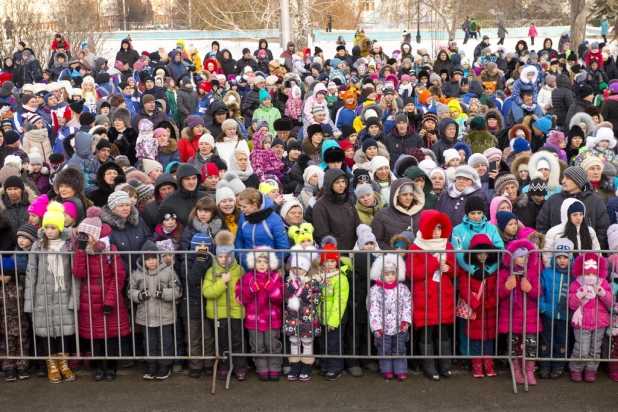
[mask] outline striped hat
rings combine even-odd
[[[101,208],[93,206],[87,209],[87,218],[80,223],[78,227],[78,232],[87,234],[93,237],[95,241],[100,239],[102,224],[100,217],[102,212]]]
[[[25,237],[33,243],[38,239],[38,231],[36,227],[34,225],[30,224],[24,224],[18,229],[17,234],[18,237],[21,236]]]

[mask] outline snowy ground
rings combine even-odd
[[[175,40],[141,40],[133,39],[134,48],[140,52],[145,50],[151,52],[161,47],[170,52],[176,45]],[[222,49],[229,49],[234,59],[239,59],[243,48],[247,47],[253,52],[258,46],[257,41],[227,41],[223,39],[216,39],[220,44]],[[431,54],[435,55],[438,44],[442,43],[446,44],[447,40],[423,38],[419,46],[414,40],[414,34],[412,46],[415,53],[418,48],[425,48]],[[111,60],[115,57],[117,51],[120,47],[120,40],[110,40],[105,42],[99,53]],[[211,44],[214,39],[201,39],[199,40],[186,40],[187,47],[192,44],[198,48],[202,59],[206,53],[211,50]],[[390,41],[379,41],[385,53],[391,55],[394,50],[400,49],[399,33],[393,33],[394,40]],[[333,42],[315,42],[311,47],[318,46],[323,50],[326,58],[334,57],[337,45]],[[457,38],[460,49],[464,49],[470,59],[473,55],[474,49],[480,40],[471,40],[463,47],[463,38]],[[515,45],[520,38],[510,38],[506,37],[504,47],[507,52],[515,50]],[[279,56],[282,50],[279,42],[269,42],[269,47],[273,52],[273,56]],[[529,45],[529,49],[540,49],[544,38],[538,37],[536,43],[536,48]],[[490,43],[492,50],[498,47],[496,38],[491,38]],[[554,49],[558,44],[558,37],[550,37],[554,43]],[[348,44],[348,49],[351,53],[352,44]],[[542,33],[542,27],[538,31]],[[525,39],[529,44],[529,39]]]

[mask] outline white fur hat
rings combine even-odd
[[[452,159],[461,157],[460,156],[459,153],[456,149],[451,149],[448,149],[443,152],[443,156],[445,160],[445,166],[448,165],[448,164]]]
[[[267,258],[269,266],[269,270],[273,271],[277,269],[279,265],[279,261],[277,257],[275,252],[267,252],[271,248],[263,247],[257,247],[251,252],[246,252],[246,261],[248,269],[254,269],[257,259],[262,258]]]
[[[612,129],[605,127],[601,127],[596,131],[596,135],[593,141],[595,148],[598,144],[598,143],[604,140],[609,141],[609,148],[612,149],[616,146],[616,140],[613,133]]]
[[[396,271],[397,275],[397,281],[402,282],[404,281],[406,277],[405,273],[406,269],[405,263],[402,257],[394,253],[389,253],[384,255],[378,256],[371,267],[370,274],[371,281],[382,280],[383,272]]]

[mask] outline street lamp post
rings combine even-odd
[[[420,26],[420,0],[417,0],[417,30],[416,41],[419,45],[421,43]]]

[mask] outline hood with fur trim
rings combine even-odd
[[[406,277],[406,265],[402,257],[398,254],[392,253],[387,253],[389,254],[379,256],[377,257],[371,267],[370,272],[370,278],[375,281],[382,280],[382,275],[386,266],[392,265],[396,267],[397,279],[398,282],[403,282]]]
[[[425,204],[425,194],[418,184],[407,178],[398,178],[391,184],[391,188],[389,202],[389,206],[401,213],[408,216],[413,216],[422,211]],[[412,206],[407,210],[400,206],[396,201],[401,188],[405,184],[413,184],[413,194],[414,202]]]
[[[163,147],[159,147],[159,151],[164,154],[168,155],[173,153],[178,150],[178,145],[177,140],[173,138],[169,138],[168,141],[168,145]]]
[[[533,83],[537,83],[538,75],[538,69],[533,65],[528,65],[521,69],[520,78],[519,78],[522,82],[526,84]],[[531,83],[528,79],[527,76],[530,72],[534,73],[534,77]]]
[[[366,105],[364,106],[361,113],[361,119],[363,126],[365,123],[365,115],[368,109],[369,110],[373,110],[376,112],[378,120],[381,122],[383,117],[384,112],[380,105],[375,103],[370,103],[372,104]]]
[[[578,277],[590,273],[596,273],[599,278],[603,279],[607,279],[607,260],[602,256],[596,253],[588,252],[578,256],[575,260],[572,269],[572,275]]]
[[[513,174],[517,180],[520,185],[520,187],[523,187],[522,182],[523,182],[519,175],[518,171],[520,166],[526,164],[524,165],[528,165],[530,158],[529,156],[522,156],[515,158],[511,164],[510,169],[511,174]]]
[[[107,188],[111,189],[110,185],[105,182],[105,175],[106,171],[111,169],[116,170],[119,176],[125,176],[124,172],[121,167],[114,162],[107,162],[102,164],[97,171],[96,178],[96,184],[101,188]]]
[[[550,173],[547,184],[549,189],[552,190],[556,189],[560,184],[560,165],[558,159],[548,151],[542,150],[544,151],[539,151],[531,155],[529,161],[529,170],[530,180],[537,179],[537,178],[542,179],[543,177],[540,171],[537,170],[538,162],[545,159],[549,164]]]
[[[510,129],[508,133],[509,139],[509,140],[513,140],[517,137],[516,133],[519,129],[523,131],[525,135],[525,139],[529,142],[531,141],[531,132],[529,128],[522,124],[517,124]]]
[[[140,219],[138,210],[132,206],[129,216],[125,219],[113,213],[107,204],[102,207],[101,218],[102,222],[107,224],[113,229],[120,230],[124,230],[126,224],[136,227],[140,226],[139,225],[139,219]]]
[[[273,271],[277,270],[279,265],[279,261],[277,257],[275,252],[267,252],[271,248],[263,247],[256,247],[253,252],[246,252],[246,261],[248,269],[254,269],[257,259],[261,257],[267,257],[269,266],[269,271]]]
[[[584,112],[579,112],[574,115],[571,119],[569,125],[569,129],[578,124],[578,127],[580,123],[585,123],[587,127],[586,135],[591,134],[594,128],[594,122],[591,116]]]
[[[500,111],[494,108],[490,108],[485,115],[485,120],[487,124],[488,117],[489,118],[496,118],[498,123],[497,130],[501,130],[504,129],[504,119]],[[491,132],[491,130],[488,131]]]
[[[433,230],[438,225],[442,225],[442,233],[441,238],[450,239],[453,228],[450,218],[446,214],[433,210],[426,210],[421,213],[419,224],[419,230],[425,240],[433,239]]]
[[[20,203],[26,205],[31,205],[38,197],[34,191],[30,187],[26,186],[22,194],[22,199]],[[5,189],[0,187],[0,213],[6,212],[6,205],[4,202],[3,198],[5,194]]]
[[[518,239],[523,239],[530,240],[535,237],[540,240],[539,249],[545,249],[545,242],[546,236],[535,229],[529,227],[525,227],[521,228],[517,234]]]
[[[517,249],[524,248],[528,250],[527,267],[536,270],[538,270],[539,253],[529,253],[535,251],[535,247],[533,243],[526,239],[521,239],[512,241],[508,244],[507,249],[508,253],[503,254],[502,262],[505,267],[510,268],[511,266],[511,256]]]
[[[568,210],[570,206],[574,203],[578,202],[581,203],[584,209],[584,216],[586,208],[584,204],[580,201],[574,198],[566,198],[562,203],[560,209],[561,224],[566,224],[568,220]]]

